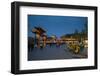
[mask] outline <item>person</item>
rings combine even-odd
[[[46,47],[46,38],[47,40],[46,35],[43,35],[42,39],[43,41],[43,47]]]
[[[57,39],[57,44],[56,42],[58,48],[59,46],[60,48],[60,41],[61,40]]]
[[[28,37],[28,51],[32,51],[34,47],[34,39],[32,37]]]
[[[34,47],[37,47],[38,43],[37,41],[39,40],[35,37],[34,40]]]
[[[84,42],[82,41],[80,42],[80,46],[81,52],[83,50],[84,46]]]

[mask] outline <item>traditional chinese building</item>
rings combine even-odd
[[[46,41],[44,40],[46,40],[43,35],[47,32],[42,28],[40,27],[35,27],[32,29],[32,33],[36,34],[35,35],[35,43],[39,49],[40,47],[40,39],[42,36],[44,41],[43,42],[44,47],[46,45]]]

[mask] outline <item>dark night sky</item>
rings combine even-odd
[[[53,16],[47,15],[49,16],[45,15],[28,15],[28,36],[34,36],[32,32],[31,31],[33,27],[34,29],[34,26],[39,26],[45,29],[48,36],[57,35],[55,36],[59,37],[66,34],[74,33],[75,30],[78,29],[76,30],[81,31],[84,27],[85,24],[87,20],[87,17],[79,17],[75,16],[77,17],[73,16]]]

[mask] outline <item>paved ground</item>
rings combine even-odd
[[[78,54],[75,54],[69,51],[70,50],[66,48],[68,47],[64,44],[59,47],[56,47],[56,45],[54,45],[50,47],[51,46],[47,46],[44,48],[39,49],[41,48],[35,48],[32,50],[28,52],[28,59],[29,61],[34,60],[49,60],[62,59],[69,59],[82,58],[87,58],[87,48],[86,48]]]

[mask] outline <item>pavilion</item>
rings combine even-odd
[[[44,35],[46,32],[43,28],[39,27],[35,27],[32,29],[32,33],[36,34],[35,35],[35,43],[39,49],[40,47],[40,40],[42,36],[43,42],[43,46],[47,45],[46,44],[46,35]]]

